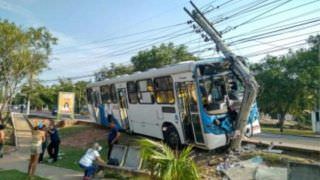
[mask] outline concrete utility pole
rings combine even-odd
[[[244,63],[244,58],[236,55],[224,44],[219,33],[206,18],[202,13],[191,0],[190,2],[194,9],[192,12],[188,11],[185,7],[184,9],[189,15],[203,30],[215,43],[217,47],[224,55],[228,61],[230,61],[232,67],[231,68],[234,73],[238,76],[243,84],[245,89],[241,106],[236,124],[236,130],[239,134],[239,136],[235,137],[231,143],[231,150],[240,150],[241,146],[241,141],[245,131],[245,127],[247,123],[247,121],[251,108],[254,103],[256,99],[258,89],[258,85],[253,75],[250,74],[248,67]]]

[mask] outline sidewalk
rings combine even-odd
[[[27,173],[28,166],[30,153],[31,135],[31,130],[27,121],[22,115],[18,113],[14,113],[12,118],[14,125],[16,129],[17,143],[17,147],[19,149],[15,152],[5,155],[4,158],[0,159],[0,168],[5,170],[14,169]],[[54,180],[73,180],[77,179],[78,180],[82,178],[83,174],[82,172],[75,171],[63,168],[56,167],[43,164],[38,164],[36,172],[36,175],[46,178]]]

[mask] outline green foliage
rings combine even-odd
[[[193,60],[197,60],[197,58],[187,51],[187,47],[183,45],[177,46],[176,46],[172,43],[168,43],[170,44],[162,44],[158,47],[154,46],[149,50],[141,51],[135,56],[132,57],[131,60],[133,64],[136,71],[144,71],[151,68],[158,68],[162,67],[166,65],[178,63],[184,61]]]
[[[11,23],[6,20],[0,20],[0,37],[1,41],[0,46],[0,87],[3,87],[3,93],[1,97],[1,103],[2,105],[0,111],[0,120],[1,118],[1,114],[6,106],[11,103],[13,96],[16,92],[22,80],[29,79],[33,76],[37,74],[47,67],[48,61],[48,57],[50,54],[52,45],[56,44],[57,39],[52,36],[44,27],[24,29],[20,27],[13,23]]]
[[[100,69],[98,73],[95,74],[96,80],[97,81],[103,80],[104,79],[116,77],[116,76],[126,74],[130,74],[134,71],[133,66],[126,66],[121,64],[117,65],[115,63],[111,63],[110,67],[104,67]]]
[[[162,143],[146,139],[143,139],[138,141],[141,147],[141,154],[142,158],[148,161],[149,168],[153,176],[160,179],[169,180],[178,180],[199,179],[198,169],[197,169],[196,165],[193,160],[190,156],[192,149],[191,145],[180,152],[174,151],[166,145]]]
[[[58,100],[58,95],[60,91],[69,92],[74,92],[75,94],[75,111],[79,113],[86,104],[86,95],[85,97],[86,86],[88,82],[84,81],[79,81],[75,83],[71,83],[73,82],[69,80],[60,80],[59,83],[51,86],[45,86],[41,84],[38,82],[34,82],[32,88],[30,88],[29,84],[24,84],[21,89],[20,93],[16,95],[14,100],[14,104],[22,104],[26,102],[25,98],[27,94],[31,101],[31,107],[35,109],[41,109],[41,108],[46,106],[50,109],[51,109],[57,106]]]
[[[306,113],[312,111],[316,105],[317,101],[320,97],[318,90],[320,86],[320,65],[318,57],[319,49],[320,35],[314,37],[310,37],[309,41],[312,47],[309,49],[301,49],[295,52],[290,51],[287,55],[278,57],[268,56],[265,58],[263,63],[253,65],[251,69],[255,72],[257,81],[261,87],[261,91],[258,97],[258,102],[260,107],[263,112],[273,114],[280,114],[283,120],[285,114],[289,113],[302,120],[305,116]]]
[[[290,135],[303,136],[315,137],[315,133],[311,130],[294,129],[286,129],[281,133],[279,132],[279,128],[275,128],[265,127],[262,126],[262,132],[276,134]]]
[[[130,74],[136,71],[144,71],[151,68],[158,68],[162,67],[166,65],[175,64],[184,61],[193,60],[197,60],[197,57],[193,56],[191,53],[187,52],[187,47],[183,45],[176,46],[172,43],[167,44],[162,44],[158,47],[154,46],[149,50],[140,51],[137,55],[131,58],[132,65],[125,65],[121,64],[117,65],[112,62],[110,67],[104,67],[99,70],[95,75],[96,81],[100,81],[104,79],[111,78],[115,77],[119,75]]]

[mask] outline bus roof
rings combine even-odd
[[[87,87],[94,87],[103,85],[107,84],[111,84],[115,83],[132,81],[141,80],[145,79],[150,78],[165,76],[171,74],[176,74],[185,72],[189,72],[193,71],[196,65],[210,63],[216,63],[223,62],[224,59],[219,57],[220,58],[210,58],[204,59],[197,61],[184,61],[177,64],[170,65],[160,68],[154,68],[141,72],[139,71],[129,75],[127,74],[119,76],[109,79],[107,79],[100,81],[88,84]]]

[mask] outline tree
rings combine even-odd
[[[79,113],[86,104],[86,98],[85,93],[88,82],[84,81],[79,81],[75,83],[74,83],[70,80],[66,80],[60,79],[59,84],[55,84],[51,86],[45,86],[35,81],[33,84],[32,90],[28,84],[23,85],[19,93],[16,95],[14,100],[15,104],[21,104],[25,102],[25,94],[29,94],[30,101],[31,103],[31,107],[34,109],[42,109],[43,107],[47,107],[50,109],[52,109],[56,107],[58,102],[58,96],[60,91],[67,92],[74,92],[75,94],[75,112]]]
[[[99,70],[95,75],[95,79],[96,81],[100,81],[108,78],[112,78],[118,76],[118,75],[131,74],[133,71],[133,66],[131,65],[126,66],[121,64],[116,65],[115,63],[111,63],[110,66],[111,67],[104,67]]]
[[[134,67],[135,71],[144,71],[151,68],[159,68],[165,66],[165,65],[174,64],[184,61],[193,60],[197,60],[197,58],[187,51],[187,47],[183,45],[176,46],[175,47],[173,43],[168,43],[170,44],[162,44],[158,47],[154,46],[149,50],[141,51],[135,56],[131,57],[131,61]]]
[[[320,42],[314,40],[314,37],[310,37],[309,41],[312,47],[309,49],[301,49],[295,52],[290,51],[287,55],[278,57],[267,56],[264,63],[259,64],[255,64],[252,68],[256,75],[257,80],[261,86],[261,91],[258,97],[258,102],[262,111],[268,113],[275,114],[279,114],[280,116],[279,122],[280,130],[283,131],[283,126],[285,118],[285,115],[289,113],[299,118],[305,114],[305,112],[310,111],[314,108],[320,96],[317,90],[320,86],[320,69],[318,57],[318,50],[319,46],[313,42]],[[315,36],[320,39],[320,36]]]
[[[33,77],[29,74],[36,75],[43,69],[47,67],[48,61],[48,57],[51,51],[51,46],[56,43],[57,39],[55,38],[43,27],[35,29],[35,28],[24,29],[16,25],[5,20],[0,20],[0,37],[1,41],[0,46],[0,85],[3,89],[3,93],[1,97],[0,118],[3,123],[2,115],[5,109],[5,107],[9,107],[12,101],[14,95],[17,91],[22,80],[28,79],[28,76]]]
[[[198,170],[194,161],[190,156],[192,148],[191,146],[184,149],[180,152],[174,151],[166,145],[162,143],[146,139],[141,139],[139,143],[141,147],[141,154],[143,159],[147,160],[151,174],[155,178],[167,180],[189,180],[187,179],[194,180],[199,179]]]

